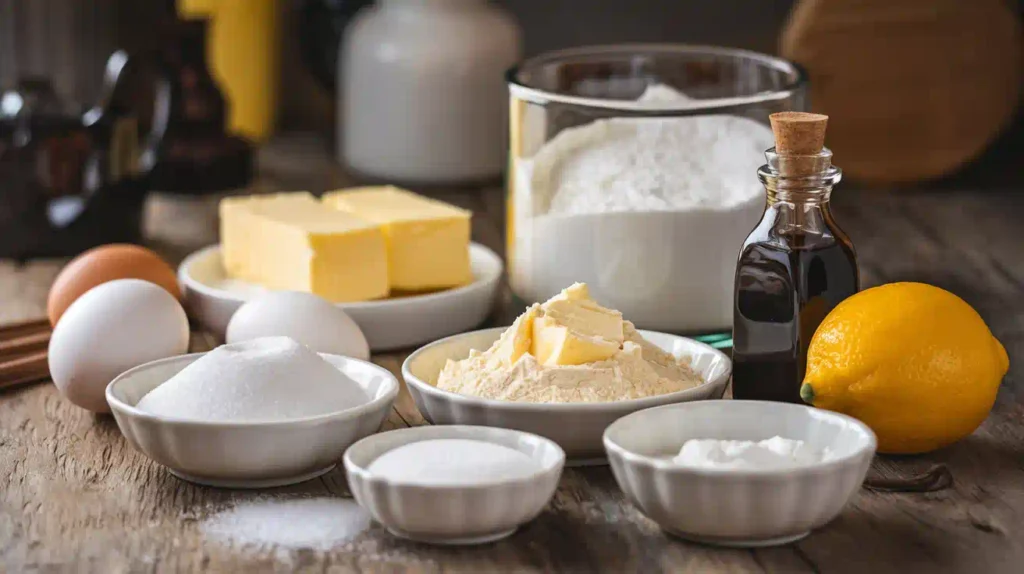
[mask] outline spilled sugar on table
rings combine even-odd
[[[878,457],[870,481],[836,521],[793,545],[757,550],[720,549],[688,543],[667,536],[625,499],[607,467],[566,470],[555,498],[541,516],[507,540],[477,548],[438,548],[397,540],[377,526],[329,552],[294,551],[284,563],[271,551],[235,549],[202,539],[198,523],[210,513],[246,500],[311,496],[350,497],[342,469],[303,484],[257,492],[205,488],[180,481],[127,445],[110,416],[95,416],[66,402],[49,382],[0,390],[0,571],[162,572],[166,571],[467,572],[501,571],[714,572],[1016,572],[1024,557],[1024,419],[1022,367],[1012,362],[992,415],[974,435],[949,448],[921,457]],[[842,185],[832,197],[836,216],[855,241],[866,286],[901,280],[930,282],[961,295],[979,311],[1013,358],[1024,357],[1024,257],[1019,251],[1019,221],[1024,212],[1024,197],[1001,189],[861,193]],[[259,188],[326,190],[351,184],[318,141],[300,136],[284,136],[262,151]],[[63,261],[39,261],[20,265],[0,261],[0,325],[44,316],[47,289]],[[435,191],[433,195],[474,211],[473,240],[503,252],[504,196],[499,186]],[[404,386],[384,429],[425,424]],[[191,244],[153,236],[152,246],[174,260],[216,236],[180,232]],[[504,286],[490,324],[507,325],[519,310]],[[372,360],[397,374],[409,351],[376,355]],[[193,350],[209,349],[214,342],[198,331],[192,337]],[[147,215],[154,229],[169,215],[156,208]]]

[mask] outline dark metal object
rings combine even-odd
[[[23,260],[31,257],[72,255],[95,245],[113,242],[134,242],[140,240],[142,208],[149,174],[141,167],[137,118],[123,101],[122,87],[128,62],[127,53],[117,51],[108,59],[101,102],[82,116],[74,115],[44,79],[27,79],[18,88],[5,92],[0,100],[0,257]]]
[[[373,0],[305,0],[302,5],[298,20],[298,36],[303,60],[320,85],[326,90],[333,92],[336,84],[337,62],[340,42],[345,28],[360,9],[373,4]]]

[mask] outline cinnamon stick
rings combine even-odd
[[[6,381],[20,380],[32,376],[40,377],[48,375],[48,355],[47,351],[41,351],[14,359],[7,360],[0,363],[0,386],[5,386]]]
[[[30,374],[14,379],[0,381],[0,391],[28,384],[45,382],[49,380],[49,373],[47,372],[42,374],[36,373]]]
[[[0,340],[0,360],[8,359],[33,353],[44,350],[48,347],[51,334],[48,330],[38,333],[21,336],[7,340]]]
[[[48,318],[42,318],[1,325],[0,326],[0,340],[7,340],[37,333],[50,331],[50,324]]]

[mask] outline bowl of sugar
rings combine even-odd
[[[557,487],[565,461],[565,452],[551,440],[521,431],[477,426],[451,425],[447,426],[423,426],[380,433],[360,440],[345,452],[344,463],[351,491],[359,504],[396,536],[421,542],[444,545],[468,545],[492,542],[512,535],[518,527],[534,519],[550,501]]]
[[[211,351],[163,359],[128,370],[109,383],[105,395],[119,427],[129,444],[180,478],[204,485],[235,488],[264,488],[301,482],[330,471],[351,444],[377,430],[392,406],[400,385],[389,371],[367,362],[341,356],[315,353],[288,337],[269,337],[219,347]]]

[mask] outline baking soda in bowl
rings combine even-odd
[[[211,422],[275,422],[318,416],[359,406],[370,401],[368,394],[356,383],[316,353],[288,337],[267,337],[239,343],[223,345],[204,355],[143,397],[136,407],[142,411],[171,418]]]
[[[386,452],[374,460],[366,469],[371,475],[396,483],[423,486],[471,486],[529,477],[542,469],[540,465],[529,456],[513,448],[485,441],[465,439],[431,439],[406,444]]]
[[[834,456],[830,448],[816,449],[803,441],[775,436],[758,442],[750,441],[710,439],[692,439],[687,441],[673,460],[675,464],[686,467],[710,469],[751,470],[772,470],[796,468],[833,460]]]

